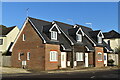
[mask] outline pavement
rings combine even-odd
[[[12,73],[10,74],[15,73],[32,73],[24,69],[18,68],[5,67],[0,67],[0,72],[2,72],[2,74],[8,74]]]
[[[2,72],[2,74],[11,74],[24,73],[58,73],[71,72],[78,72],[82,71],[80,72],[89,71],[95,71],[100,70],[98,71],[103,70],[111,70],[118,69],[118,67],[116,66],[112,67],[104,67],[98,68],[94,67],[90,68],[80,68],[72,69],[74,68],[70,69],[72,68],[68,69],[69,68],[65,69],[56,70],[44,71],[32,71],[20,68],[4,67],[0,67],[0,72]],[[119,67],[119,69],[120,69],[120,68]]]

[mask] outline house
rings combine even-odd
[[[76,24],[77,25],[71,25],[64,23],[56,21],[50,22],[42,20],[29,17],[28,17],[25,22],[18,36],[10,50],[12,53],[12,66],[15,67],[21,67],[31,69],[46,70],[50,70],[63,68],[72,67],[72,68],[79,67],[90,67],[88,66],[103,67],[104,65],[104,53],[109,53],[112,51],[108,44],[106,44],[103,40],[104,36],[100,30],[96,31],[94,31],[90,28]]]
[[[9,27],[8,27],[1,25],[0,28],[1,32],[0,30],[1,34],[0,32],[0,57],[2,60],[2,55],[11,55],[9,53],[9,49],[10,49],[15,39],[19,32],[19,30],[17,26]],[[1,63],[2,63],[2,62],[1,61]]]
[[[109,44],[112,49],[113,49],[114,53],[113,54],[109,54],[108,60],[109,59],[113,59],[115,61],[114,64],[114,65],[118,65],[118,53],[116,53],[116,47],[117,49],[120,45],[120,34],[117,32],[113,30],[111,30],[111,31],[103,33],[105,37],[104,40],[107,44]]]

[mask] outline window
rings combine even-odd
[[[106,60],[106,55],[104,55],[104,60]]]
[[[56,40],[57,40],[57,32],[55,31],[51,31],[51,39]]]
[[[26,39],[26,37],[24,33],[23,35],[23,41],[27,40]]]
[[[109,46],[110,46],[110,40],[107,41]]]
[[[79,61],[83,61],[83,53],[77,52],[76,55],[76,60]]]
[[[58,57],[57,51],[50,51],[50,61],[57,61],[57,57]]]
[[[98,37],[98,43],[102,43],[102,37]]]
[[[98,61],[102,61],[102,53],[100,52],[98,52]]]
[[[3,39],[0,39],[0,45],[3,45]]]
[[[77,34],[76,36],[76,40],[79,42],[82,42],[82,35],[81,34]]]
[[[21,53],[18,53],[18,60],[21,60]]]
[[[27,52],[27,60],[30,60],[30,52]]]

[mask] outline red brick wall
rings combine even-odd
[[[88,54],[88,64],[92,66],[94,65],[94,57],[93,59],[94,54],[95,53],[91,52],[89,53]]]
[[[45,58],[44,60],[45,56],[45,53],[44,55],[45,51],[44,48],[45,44],[43,44],[41,39],[33,28],[32,28],[30,23],[28,22],[25,26],[25,27],[20,35],[20,36],[17,41],[13,49],[12,56],[12,66],[15,67],[22,67],[21,61],[26,60],[27,62],[27,64],[26,68],[33,69],[34,69],[44,70],[45,62]],[[18,60],[18,53],[21,52],[25,54],[22,56],[21,55],[21,60]],[[30,52],[30,59],[28,62],[27,59],[27,52]],[[24,41],[22,41],[22,35],[25,34],[26,38],[26,40]]]
[[[45,70],[47,70],[58,69],[59,65],[60,67],[61,58],[60,60],[61,56],[60,58],[61,54],[60,56],[61,52],[60,51],[60,46],[59,45],[49,44],[45,44]],[[58,52],[58,61],[57,62],[55,61],[56,62],[51,62],[50,59],[50,51],[53,50],[54,50]]]
[[[95,67],[103,67],[104,65],[104,54],[103,47],[95,47]],[[98,61],[98,52],[101,52],[102,54],[102,61]]]

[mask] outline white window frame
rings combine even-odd
[[[23,41],[27,40],[26,39],[26,37],[24,33],[23,35]]]
[[[51,31],[51,39],[56,40],[57,40],[57,32],[55,31]]]
[[[18,60],[21,60],[21,53],[18,53]]]
[[[56,51],[50,51],[50,61],[58,61],[58,52]]]
[[[27,52],[27,60],[30,60],[30,52]]]
[[[102,37],[98,37],[98,43],[102,43]]]
[[[98,59],[98,61],[103,61],[102,58],[102,52],[98,52],[98,55],[101,54],[101,59]]]
[[[82,55],[85,53],[80,52],[76,52],[76,61],[83,61],[84,57],[83,59],[84,56]]]
[[[76,38],[77,42],[82,42],[82,35],[80,34],[76,34]]]

